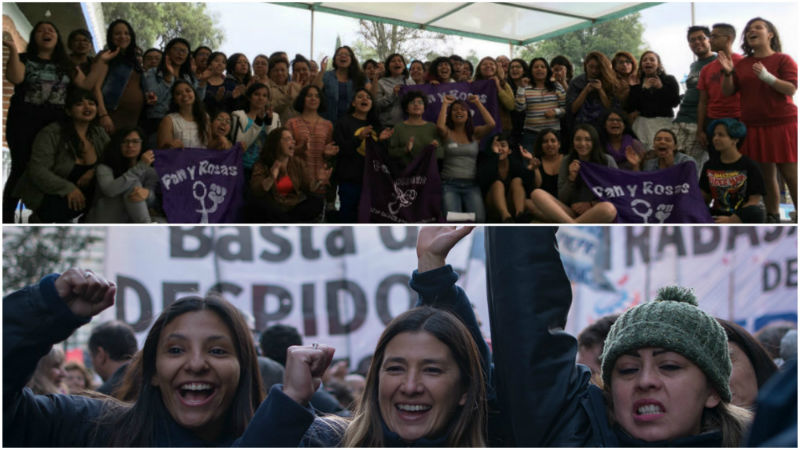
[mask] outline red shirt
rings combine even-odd
[[[279,178],[276,182],[275,187],[278,194],[283,195],[288,195],[294,191],[294,187],[292,181],[288,175],[283,175],[285,176]]]
[[[740,96],[739,92],[727,97],[722,93],[721,82],[721,66],[718,60],[715,60],[703,67],[700,74],[697,88],[702,91],[706,91],[708,99],[707,103],[706,114],[707,118],[741,118]],[[731,56],[733,60],[734,66],[744,58],[740,55],[732,52]]]
[[[752,70],[752,66],[757,62],[761,62],[770,73],[781,80],[790,82],[797,88],[797,64],[789,55],[781,53],[776,53],[765,58],[747,57],[735,65],[734,83],[737,89],[741,94],[742,120],[747,126],[771,126],[797,122],[797,108],[791,97],[780,93],[758,78]]]

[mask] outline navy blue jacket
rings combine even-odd
[[[49,352],[53,344],[65,340],[79,327],[89,322],[90,318],[75,316],[57,293],[54,283],[59,274],[51,274],[42,279],[37,285],[29,286],[3,298],[3,446],[21,446],[52,447],[57,446],[80,447],[108,446],[112,424],[97,426],[97,420],[103,415],[110,404],[107,400],[71,395],[36,395],[25,385],[32,375],[40,358]],[[153,445],[159,447],[199,447],[212,445],[229,446],[233,443],[234,436],[224,436],[217,442],[207,442],[198,438],[190,431],[177,424],[167,413],[165,419],[160,421],[153,437]]]
[[[608,423],[606,404],[600,389],[590,383],[590,370],[582,365],[576,365],[577,339],[564,331],[571,300],[571,286],[561,262],[555,237],[556,227],[495,227],[487,229],[486,243],[487,261],[487,284],[494,356],[494,380],[503,429],[489,431],[501,433],[506,445],[530,447],[562,446],[577,447],[593,446],[616,447],[621,446],[696,447],[721,446],[720,432],[711,432],[672,441],[648,443],[631,437],[623,430]]]

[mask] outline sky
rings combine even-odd
[[[208,3],[208,9],[218,14],[219,24],[225,31],[226,38],[220,49],[227,54],[243,51],[251,61],[259,52],[267,55],[278,50],[287,51],[291,59],[298,52],[307,57],[311,50],[311,16],[309,11],[268,3],[227,3]],[[668,2],[641,11],[641,20],[645,27],[644,38],[647,48],[659,53],[666,70],[680,81],[686,76],[693,57],[685,38],[687,28],[692,24],[691,13],[692,4],[688,2]],[[750,18],[761,16],[773,22],[779,31],[784,51],[798,61],[798,2],[752,2],[695,2],[695,23],[708,25],[722,21],[734,25],[739,33]],[[331,55],[334,50],[337,34],[344,44],[352,44],[357,40],[358,21],[354,19],[316,12],[315,16],[313,57],[319,61],[322,55]],[[450,48],[464,57],[473,48],[479,57],[509,54],[509,45],[459,37],[448,37],[446,42],[430,42],[429,46],[443,52]]]

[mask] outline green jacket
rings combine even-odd
[[[31,159],[25,172],[16,187],[14,193],[21,198],[27,207],[33,210],[37,210],[46,194],[65,196],[78,187],[66,179],[74,167],[78,153],[76,146],[61,139],[62,135],[62,125],[58,122],[54,122],[42,129],[36,136],[31,151]],[[110,139],[102,127],[91,125],[86,136],[95,148],[99,161]]]

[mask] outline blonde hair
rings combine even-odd
[[[62,393],[66,393],[67,389],[63,383],[57,384],[52,381],[48,373],[49,369],[55,365],[63,366],[65,358],[64,352],[60,347],[54,346],[49,353],[43,356],[39,361],[32,377],[26,386],[31,388],[35,394],[41,395],[45,395]]]
[[[80,372],[83,376],[85,381],[84,384],[83,389],[88,390],[94,389],[92,380],[92,376],[90,372],[82,363],[75,361],[71,361],[64,366],[64,370],[67,372],[72,371],[76,371]]]

